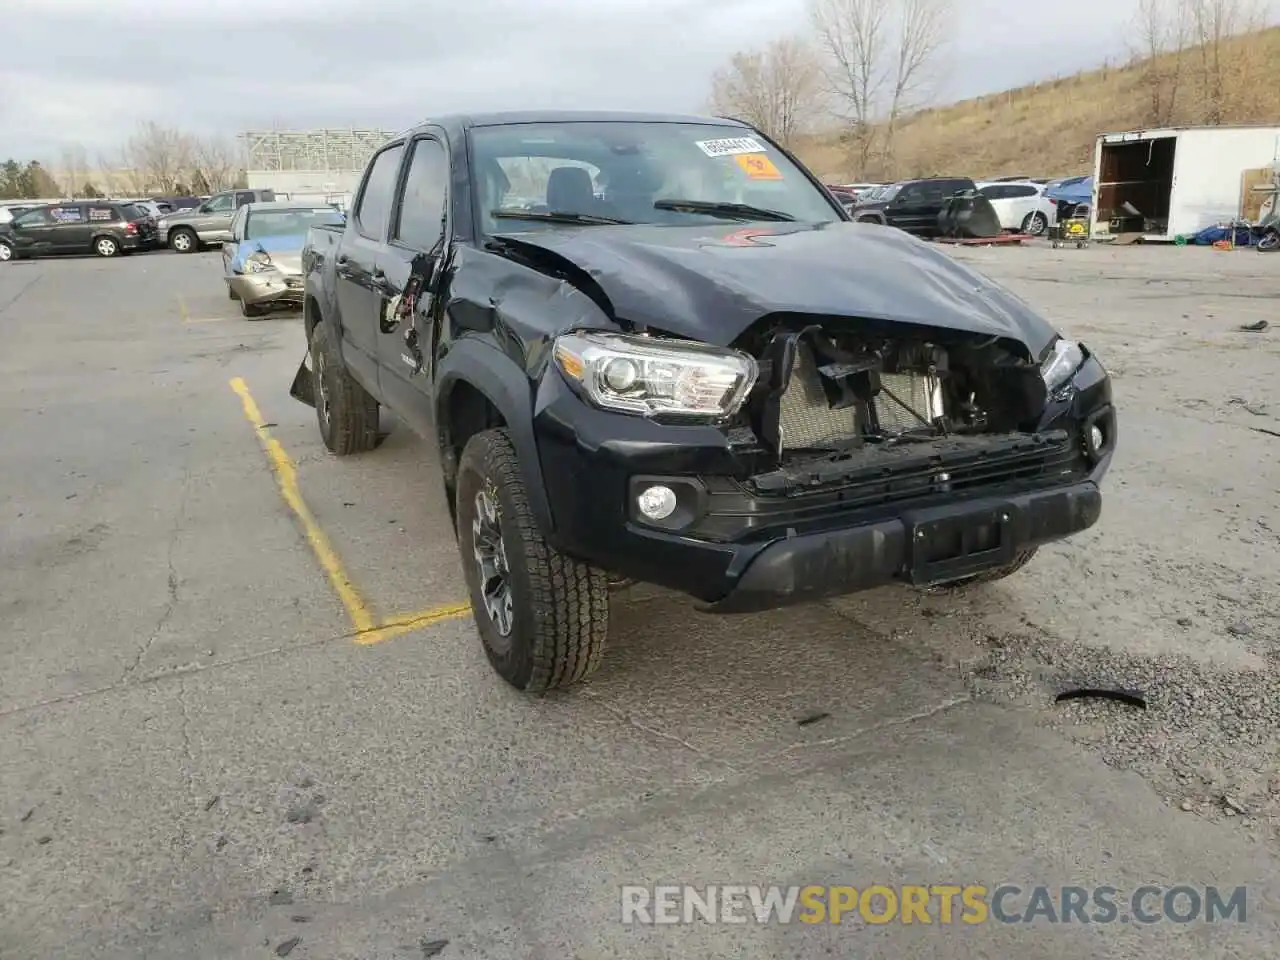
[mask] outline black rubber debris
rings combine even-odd
[[[1269,322],[1263,319],[1251,324],[1242,325],[1238,328],[1242,331],[1253,332],[1260,332],[1266,330],[1269,326]]]
[[[445,939],[427,941],[424,937],[419,944],[424,960],[436,956],[442,952],[449,943],[449,940]]]
[[[798,720],[797,723],[800,726],[807,726],[821,721],[830,717],[830,714],[826,712],[818,712],[806,716]]]
[[[1142,692],[1134,690],[1084,687],[1069,689],[1058,694],[1055,698],[1056,703],[1079,699],[1104,699],[1118,702],[1141,709],[1147,709],[1147,701]]]
[[[278,957],[287,957],[301,941],[301,937],[295,936],[281,943],[276,947],[275,952]]]

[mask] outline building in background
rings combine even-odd
[[[303,131],[248,131],[240,135],[246,158],[246,185],[252,189],[270,189],[294,199],[339,202],[345,210],[357,186],[359,178],[372,154],[395,134],[389,131],[327,128]]]

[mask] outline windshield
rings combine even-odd
[[[802,170],[776,149],[742,128],[711,124],[621,121],[514,124],[474,128],[470,134],[478,183],[477,198],[484,232],[560,229],[575,216],[647,224],[705,224],[713,222],[792,219],[805,222],[825,222],[842,218]],[[538,218],[537,214],[568,214],[556,220]]]
[[[291,236],[304,234],[313,226],[324,224],[342,224],[342,216],[335,208],[304,208],[285,210],[250,211],[246,225],[246,239],[257,240],[273,237]]]

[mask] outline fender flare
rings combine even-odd
[[[450,397],[455,386],[463,382],[485,396],[502,417],[516,450],[530,508],[544,536],[550,536],[554,530],[554,522],[542,474],[538,448],[533,426],[533,400],[531,395],[522,396],[520,388],[529,383],[525,375],[510,358],[496,347],[472,337],[457,340],[438,362],[435,375],[435,419],[442,458],[452,458],[448,411]],[[447,469],[446,477],[455,472]]]

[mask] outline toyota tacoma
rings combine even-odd
[[[480,640],[495,671],[517,689],[539,692],[583,680],[601,662],[612,590],[643,581],[682,592],[717,614],[759,611],[896,583],[922,587],[963,585],[1010,576],[1045,544],[1088,529],[1101,514],[1100,486],[1118,439],[1109,378],[1099,360],[1002,287],[906,232],[853,223],[832,194],[791,154],[749,125],[726,119],[637,114],[512,113],[435,119],[390,140],[369,160],[346,224],[313,226],[304,251],[306,353],[290,393],[315,407],[323,443],[336,455],[357,454],[377,447],[381,406],[435,445]]]

